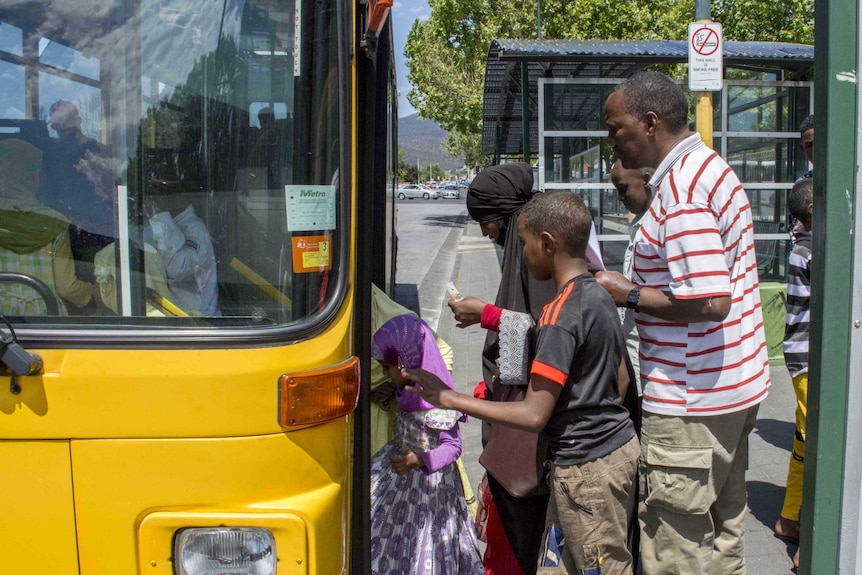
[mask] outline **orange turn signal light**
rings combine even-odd
[[[376,36],[380,32],[393,5],[393,0],[371,0],[368,5],[368,17],[367,32]]]
[[[355,409],[358,401],[360,374],[358,358],[352,357],[344,362],[323,368],[290,374],[285,374],[279,377],[279,424],[284,427],[292,427],[318,424],[345,416]]]

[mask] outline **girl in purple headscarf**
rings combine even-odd
[[[374,455],[371,462],[371,548],[372,572],[376,574],[483,575],[484,571],[471,517],[465,501],[460,475],[454,463],[462,451],[458,423],[467,419],[459,412],[434,408],[420,397],[402,389],[407,381],[401,374],[401,368],[424,368],[455,389],[430,327],[417,317],[402,314],[393,318],[382,325],[372,338],[372,356],[383,364],[384,370],[396,386],[395,401],[397,409],[394,424],[394,438]]]

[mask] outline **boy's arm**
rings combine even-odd
[[[625,357],[623,357],[618,368],[618,380],[617,390],[621,398],[625,398],[630,382],[629,372],[626,364]],[[623,354],[628,352],[623,348]]]
[[[550,418],[562,388],[559,384],[539,375],[532,374],[525,400],[515,402],[497,402],[484,400],[456,392],[447,386],[434,375],[422,369],[403,369],[402,375],[419,385],[405,386],[406,391],[417,394],[433,405],[446,409],[453,409],[493,424],[501,424],[533,432],[541,432]]]

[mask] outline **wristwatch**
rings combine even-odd
[[[625,304],[627,308],[633,309],[634,311],[638,311],[638,305],[642,286],[638,285],[630,290],[627,296]]]

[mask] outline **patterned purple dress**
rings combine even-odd
[[[481,575],[485,573],[479,552],[472,519],[466,504],[460,475],[454,462],[428,474],[425,469],[415,469],[401,476],[393,471],[389,458],[401,455],[403,449],[424,452],[438,447],[438,431],[449,430],[458,425],[459,412],[435,409],[416,411],[397,410],[394,425],[394,438],[374,455],[371,462],[371,546],[372,574],[381,575]]]

